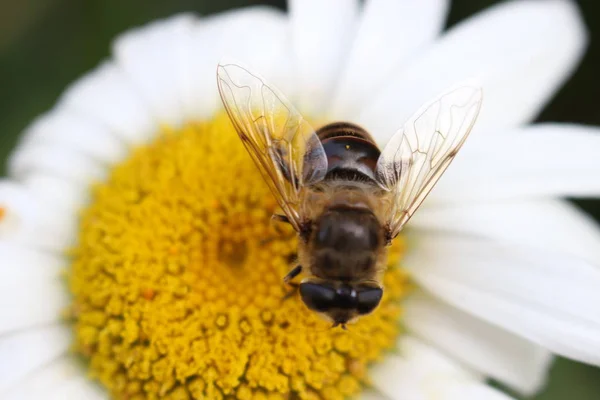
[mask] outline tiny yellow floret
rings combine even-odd
[[[74,250],[69,282],[73,298],[70,313],[74,321],[75,349],[89,360],[90,375],[104,385],[116,399],[269,399],[314,398],[341,399],[355,394],[368,383],[368,365],[393,348],[400,330],[400,302],[409,288],[407,276],[401,268],[391,267],[385,275],[385,294],[379,309],[345,330],[334,328],[304,307],[297,294],[285,300],[289,288],[281,280],[293,265],[297,239],[292,229],[270,221],[277,204],[224,114],[211,121],[189,124],[178,130],[165,130],[150,144],[133,151],[129,158],[114,168],[108,180],[95,186],[91,205],[83,211],[78,244]],[[403,241],[400,237],[391,252],[390,265],[396,265],[403,253]]]

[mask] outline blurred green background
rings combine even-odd
[[[2,91],[0,98],[0,160],[5,160],[22,129],[37,115],[50,108],[66,85],[109,55],[109,44],[117,34],[128,28],[181,11],[195,11],[202,15],[251,4],[269,4],[285,9],[284,0],[258,1],[229,0],[219,1],[197,0],[27,0],[15,1],[1,0],[0,5],[0,87]],[[576,73],[539,117],[539,121],[561,121],[600,125],[600,80],[597,75],[600,71],[600,2],[595,0],[579,2],[591,36],[591,44],[585,59]],[[600,369],[561,359],[554,364],[548,387],[534,399],[542,400],[600,400]],[[453,2],[448,22],[449,26],[497,2],[492,0],[461,0]],[[575,203],[600,220],[600,201],[586,200]],[[3,161],[0,172],[5,173]]]

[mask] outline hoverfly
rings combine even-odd
[[[466,84],[451,89],[423,106],[391,138],[381,152],[370,134],[362,128],[350,122],[334,122],[315,130],[279,91],[258,75],[236,64],[220,64],[217,69],[217,83],[222,102],[239,136],[278,202],[284,213],[273,218],[292,224],[298,235],[298,264],[283,278],[287,284],[302,272],[306,276],[298,286],[302,300],[308,308],[323,315],[337,326],[341,326],[375,310],[384,294],[381,279],[386,265],[387,247],[413,215],[456,155],[473,127],[481,106],[482,92],[479,87]]]

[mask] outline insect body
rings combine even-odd
[[[478,87],[463,85],[452,89],[425,105],[396,132],[381,152],[369,133],[360,127],[347,122],[336,122],[314,130],[283,96],[259,76],[236,64],[218,65],[217,82],[223,103],[240,137],[276,198],[284,213],[275,217],[292,225],[298,233],[298,257],[300,264],[291,270],[284,279],[287,283],[302,272],[306,276],[299,285],[301,298],[308,308],[322,314],[336,324],[345,327],[346,323],[375,310],[383,295],[381,280],[386,260],[386,247],[398,234],[422,202],[455,156],[473,126],[481,104],[481,91]]]

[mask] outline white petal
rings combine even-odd
[[[53,388],[60,386],[82,374],[78,364],[71,357],[63,356],[31,374],[9,390],[7,393],[2,393],[5,399],[16,400],[27,400],[39,398],[45,398],[45,395]]]
[[[516,245],[504,244],[457,234],[424,234],[415,236],[410,253],[405,261],[415,280],[431,293],[456,307],[545,347],[555,353],[587,363],[600,364],[600,299],[600,269],[583,261],[557,253],[550,249],[536,250]]]
[[[185,64],[189,63],[189,50],[186,46],[196,20],[192,15],[182,14],[163,20],[153,22],[143,27],[131,31],[119,37],[115,42],[113,49],[117,64],[122,68],[149,104],[160,123],[178,126],[183,122],[182,94],[180,88],[186,85],[186,80],[189,74],[189,70]]]
[[[479,77],[483,84],[484,98],[481,112],[474,131],[499,130],[529,121],[534,117],[562,83],[571,73],[583,54],[587,39],[582,20],[573,1],[565,0],[518,0],[499,4],[463,22],[452,29],[425,53],[387,83],[385,88],[373,102],[369,102],[358,120],[382,141],[394,132],[422,104],[446,88],[471,77]]]
[[[293,77],[289,39],[289,27],[284,14],[277,10],[265,7],[254,7],[223,13],[210,18],[203,19],[194,33],[191,64],[193,73],[185,97],[186,111],[195,118],[208,118],[223,107],[219,97],[216,82],[216,66],[221,61],[237,61],[247,66],[281,89],[287,97],[293,97],[295,83]]]
[[[400,355],[389,355],[383,361],[378,363],[372,368],[371,377],[375,387],[392,399],[405,400],[471,399],[475,400],[500,399],[505,400],[509,398],[479,382],[477,377],[467,371],[432,348],[417,340],[405,335],[400,341],[399,346]]]
[[[390,398],[386,396],[379,392],[372,390],[364,390],[357,395],[353,397],[352,398],[352,399],[357,400],[390,400]]]
[[[397,344],[398,352],[403,359],[410,362],[412,367],[416,370],[427,371],[436,375],[444,375],[458,379],[470,379],[474,380],[483,378],[466,369],[459,364],[444,355],[432,347],[426,344],[420,340],[410,335],[402,335],[398,340]]]
[[[493,377],[523,394],[530,395],[536,392],[544,383],[552,356],[549,351],[522,338],[448,305],[440,302],[424,293],[418,293],[410,297],[405,304],[405,312],[403,320],[409,331],[434,345],[448,355],[487,376]]]
[[[33,250],[4,241],[0,241],[0,258],[2,262],[2,268],[0,268],[0,334],[55,322],[60,319],[60,314],[68,302],[67,288],[62,276],[65,266],[65,260],[59,257]]]
[[[45,173],[62,178],[86,187],[94,183],[105,179],[108,171],[107,167],[85,155],[56,143],[54,144],[33,144],[16,149],[11,155],[8,162],[8,170],[11,177],[21,180],[32,174]]]
[[[466,383],[456,382],[449,382],[445,385],[441,385],[437,390],[432,393],[431,399],[442,400],[511,400],[512,398],[503,393],[483,384],[471,382]]]
[[[88,201],[90,196],[89,188],[79,184],[45,173],[35,173],[27,176],[20,182],[33,196],[48,207],[51,208],[55,206],[68,210],[74,213],[81,209]]]
[[[497,135],[474,135],[465,146],[432,193],[433,199],[445,203],[462,201],[507,199],[518,197],[563,196],[599,196],[600,192],[600,128],[566,124],[542,124],[529,127],[512,129]]]
[[[93,122],[89,119],[61,109],[56,109],[37,119],[24,133],[23,139],[19,145],[19,150],[29,146],[58,145],[82,154],[104,164],[113,164],[123,159],[127,153],[127,147],[105,127]]]
[[[58,359],[27,377],[3,396],[3,399],[10,400],[55,399],[77,399],[86,400],[107,399],[110,397],[105,393],[85,376],[83,365],[73,358],[65,356]]]
[[[66,352],[70,343],[70,329],[64,325],[50,325],[50,326],[35,328],[21,333],[17,333],[7,336],[0,336],[0,360],[4,360],[0,364],[0,393],[4,392],[28,374],[54,360]]]
[[[64,109],[75,112],[109,128],[113,133],[126,143],[131,144],[136,144],[146,141],[158,131],[158,121],[151,111],[142,95],[133,85],[131,81],[121,68],[116,66],[113,62],[105,62],[98,67],[75,82],[63,95],[59,101],[58,109]]]
[[[183,14],[170,18],[166,23],[167,27],[162,28],[169,31],[164,33],[168,47],[168,51],[173,53],[173,59],[166,72],[174,79],[175,88],[169,88],[170,95],[173,99],[177,99],[176,103],[180,105],[181,110],[177,110],[177,115],[183,114],[183,122],[188,121],[193,115],[192,111],[189,107],[189,98],[192,85],[193,76],[199,72],[193,69],[192,60],[194,33],[198,29],[199,19],[191,14]]]
[[[338,119],[352,119],[360,109],[391,76],[393,72],[401,70],[417,54],[430,44],[443,28],[449,4],[449,0],[423,0],[416,7],[413,0],[369,0],[365,4],[358,26],[356,36],[334,97],[332,112]]]
[[[38,278],[41,280],[51,280],[58,276],[66,266],[66,259],[58,255],[54,255],[31,248],[16,245],[4,240],[0,240],[0,252],[3,262],[0,271],[0,281],[5,285],[11,284],[13,280],[25,281],[31,278]]]
[[[329,105],[336,83],[344,65],[352,42],[356,26],[359,9],[359,2],[355,0],[291,0],[289,4],[291,23],[293,47],[299,80],[302,90],[297,104],[301,111],[314,116],[321,117]]]
[[[596,222],[575,206],[563,200],[530,200],[526,201],[511,201],[479,203],[438,207],[422,207],[410,221],[410,227],[415,229],[465,233],[519,243],[529,246],[552,249],[582,258],[600,266],[600,230]]]
[[[0,240],[7,241],[24,245],[29,245],[37,248],[59,252],[65,251],[75,241],[77,219],[76,210],[69,210],[62,208],[54,208],[33,196],[29,190],[11,181],[0,181],[0,206],[3,210],[2,217],[0,221]]]
[[[74,399],[97,400],[107,400],[111,397],[96,383],[91,381],[85,374],[81,373],[79,376],[52,390],[45,396],[45,399],[52,400]]]

